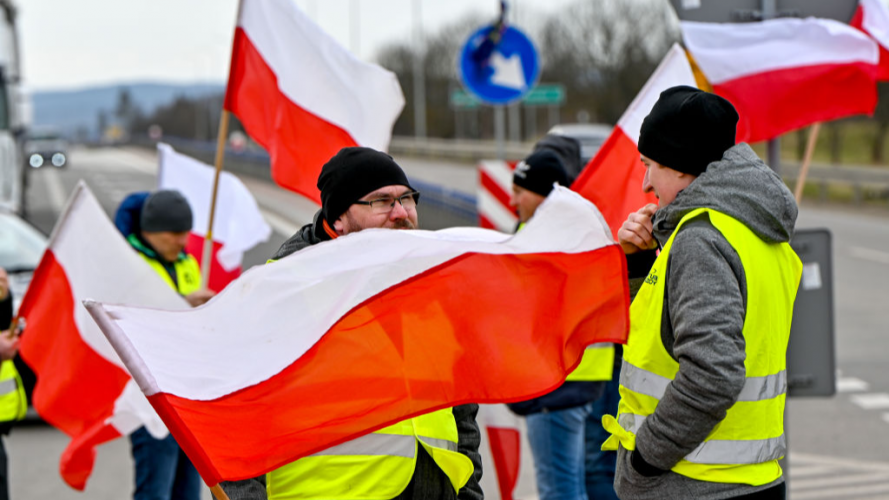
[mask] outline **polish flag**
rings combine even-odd
[[[522,499],[535,497],[537,493],[534,466],[524,418],[518,416],[509,410],[505,404],[480,405],[477,421],[481,431],[481,443],[479,448],[484,472],[481,482],[482,489],[489,498],[497,498],[504,500]]]
[[[208,303],[190,311],[166,311],[89,302],[87,306],[151,402],[208,484],[259,476],[282,465],[413,416],[469,402],[488,403],[524,400],[547,393],[560,385],[579,362],[587,345],[597,342],[625,342],[628,332],[628,296],[625,261],[594,206],[573,192],[560,187],[550,195],[524,230],[515,236],[478,228],[456,228],[439,231],[367,230],[310,247],[274,263],[252,268]]]
[[[322,165],[345,146],[365,146],[384,151],[388,149],[392,128],[404,105],[404,98],[395,75],[379,66],[360,61],[305,15],[297,6],[295,0],[242,0],[235,34],[225,108],[238,116],[249,135],[266,149],[271,157],[273,179],[279,185],[320,203],[320,194],[315,184]]]
[[[871,36],[879,45],[879,66],[876,78],[881,81],[889,80],[889,35],[889,6],[881,0],[859,0],[859,6],[850,24]]]
[[[772,139],[784,133],[812,124],[858,114],[873,114],[877,101],[876,75],[879,58],[878,46],[869,36],[845,24],[828,19],[809,18],[805,19],[777,19],[754,23],[726,24],[687,22],[681,23],[685,44],[717,94],[726,98],[735,106],[740,116],[737,137],[739,142],[756,142]]]
[[[272,232],[262,215],[256,201],[250,192],[236,176],[224,171],[220,175],[213,232],[213,256],[208,288],[217,292],[240,275],[242,261],[244,253],[258,244],[268,240]],[[186,250],[202,264],[204,239],[209,222],[209,213],[215,169],[192,158],[178,153],[166,144],[158,144],[159,159],[158,188],[178,190],[188,201],[193,213],[193,227]]]
[[[637,148],[642,122],[650,112],[662,92],[671,87],[683,85],[696,87],[695,79],[685,53],[679,45],[674,45],[667,54],[620,119],[609,137],[572,185],[572,189],[591,201],[600,209],[615,238],[620,227],[630,214],[648,203],[658,203],[653,193],[643,193],[642,188],[645,171]]]
[[[24,298],[18,315],[27,321],[27,328],[22,337],[21,355],[38,377],[33,396],[34,408],[43,419],[72,438],[60,459],[60,472],[64,481],[74,489],[83,490],[91,473],[98,445],[130,433],[144,425],[157,438],[167,436],[167,430],[134,382],[117,355],[81,303],[88,298],[170,309],[188,309],[188,304],[157,275],[120,235],[86,185],[82,181],[74,191],[53,232],[47,249]],[[162,347],[168,349],[176,343]]]

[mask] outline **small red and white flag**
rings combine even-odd
[[[639,158],[638,144],[642,122],[651,110],[662,92],[671,87],[683,85],[696,87],[695,79],[685,53],[678,45],[674,45],[667,54],[620,119],[609,137],[572,185],[573,189],[594,203],[603,214],[616,239],[617,231],[630,214],[648,203],[658,203],[653,193],[642,193],[642,187],[645,169]]]
[[[388,149],[392,128],[404,105],[404,97],[395,75],[379,66],[363,62],[344,48],[300,10],[294,0],[242,0],[235,34],[225,108],[238,117],[249,135],[266,149],[271,157],[273,179],[279,185],[321,203],[316,183],[322,165],[345,146],[365,146],[384,151]]]
[[[213,231],[213,254],[209,288],[218,292],[240,275],[242,261],[244,253],[258,244],[268,240],[272,231],[264,219],[256,201],[243,183],[233,174],[224,171],[220,174]],[[202,266],[204,237],[208,226],[213,183],[215,172],[213,168],[194,159],[176,152],[168,144],[158,144],[159,161],[158,188],[178,190],[188,201],[193,213],[193,226],[186,251],[196,257]]]
[[[777,19],[753,23],[709,23],[681,22],[685,44],[716,93],[730,101],[740,114],[737,137],[739,142],[755,142],[772,139],[784,133],[812,124],[858,114],[873,114],[877,101],[876,79],[879,51],[876,42],[864,33],[840,22],[826,19],[809,18],[805,19]]]
[[[889,6],[881,0],[859,0],[859,6],[850,24],[871,36],[879,45],[879,66],[877,76],[878,80],[882,81],[889,80],[889,35]]]
[[[72,438],[60,460],[60,472],[64,481],[74,489],[83,490],[91,473],[98,445],[130,433],[144,425],[153,436],[161,438],[167,435],[167,429],[131,378],[123,364],[82,304],[83,300],[90,298],[169,309],[188,309],[186,301],[167,285],[129,245],[115,228],[90,190],[81,182],[75,189],[53,232],[47,249],[24,298],[18,315],[27,321],[27,328],[22,337],[21,355],[38,377],[33,396],[34,408],[43,419]]]
[[[204,306],[187,311],[169,311],[91,303],[86,305],[158,412],[208,484],[258,476],[294,460],[353,439],[409,417],[469,402],[488,403],[527,400],[559,387],[592,342],[625,342],[628,331],[628,296],[624,258],[594,206],[575,193],[557,187],[521,233],[512,236],[478,228],[456,228],[439,231],[366,230],[304,249],[272,264],[252,268]]]
[[[481,486],[487,497],[503,500],[512,500],[536,497],[537,493],[533,459],[530,449],[524,417],[519,416],[509,410],[505,404],[480,405],[477,421],[481,431],[481,443],[479,449],[482,461],[484,473],[482,477]]]

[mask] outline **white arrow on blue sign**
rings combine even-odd
[[[486,26],[472,34],[462,48],[459,64],[460,78],[467,90],[484,102],[490,104],[507,104],[520,100],[536,85],[540,70],[539,60],[536,49],[530,39],[521,31],[511,26],[506,28],[501,35],[498,43],[492,44],[493,37],[489,38],[494,27]]]

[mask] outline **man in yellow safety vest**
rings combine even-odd
[[[475,419],[479,405],[467,404],[414,417],[283,466],[261,477],[221,484],[231,500],[281,500],[285,499],[328,500],[434,500],[441,499],[482,500],[483,496],[479,483],[481,477],[480,432]],[[281,246],[272,260],[280,259],[304,248],[366,229],[416,229],[418,225],[417,205],[420,194],[411,187],[405,174],[389,155],[368,148],[353,147],[342,149],[323,166],[317,185],[321,192],[322,207],[311,224],[307,224]]]
[[[8,276],[5,269],[0,268],[0,326],[3,330],[0,334],[0,434],[4,435],[10,432],[13,423],[24,418],[27,408],[27,400],[22,381],[13,362],[19,347],[19,338],[16,332],[8,332],[13,318],[13,298],[9,286]],[[0,500],[8,500],[9,494],[8,461],[4,442],[0,438]]]
[[[615,487],[620,499],[785,499],[785,483],[778,461],[787,451],[782,424],[786,392],[786,354],[794,301],[803,266],[790,246],[798,210],[792,195],[779,177],[767,167],[747,144],[734,144],[738,114],[726,99],[683,85],[665,90],[642,125],[638,148],[646,168],[643,190],[657,195],[658,205],[649,204],[631,215],[618,232],[619,241],[626,254],[634,298],[630,311],[631,327],[620,376],[620,400],[617,418],[606,416],[602,423],[612,436],[602,448],[619,449]]]
[[[215,294],[201,287],[201,274],[196,258],[184,252],[193,221],[191,207],[180,192],[172,190],[160,190],[153,193],[134,193],[123,201],[117,211],[115,222],[131,246],[158,274],[167,284],[181,295],[194,307],[203,304]],[[149,500],[157,498],[169,498],[183,500],[199,500],[202,481],[192,463],[178,445],[172,435],[157,440],[143,427],[130,434],[131,448],[135,464],[135,485],[134,500]]]
[[[536,483],[540,500],[588,500],[587,475],[592,476],[602,453],[599,449],[603,439],[587,444],[587,440],[597,440],[589,427],[601,428],[601,424],[593,415],[593,404],[604,395],[605,382],[611,380],[614,363],[614,345],[609,343],[590,345],[586,350],[580,364],[567,378],[566,382],[554,391],[537,398],[507,405],[512,411],[526,418],[527,434],[534,460]],[[548,148],[540,148],[516,166],[513,177],[511,204],[517,211],[519,218],[519,230],[530,220],[556,184],[567,186],[568,176],[560,156]]]

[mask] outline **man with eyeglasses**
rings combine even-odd
[[[261,477],[222,484],[231,500],[325,499],[334,500],[359,499],[435,499],[482,500],[483,494],[479,483],[482,472],[479,449],[480,433],[476,420],[478,404],[468,404],[440,410],[408,419],[286,465]],[[342,149],[323,166],[317,185],[321,192],[322,208],[316,214],[312,223],[304,226],[279,249],[272,260],[281,259],[301,249],[366,229],[416,229],[418,225],[417,205],[420,194],[411,187],[404,172],[389,155],[369,148],[352,147]]]

